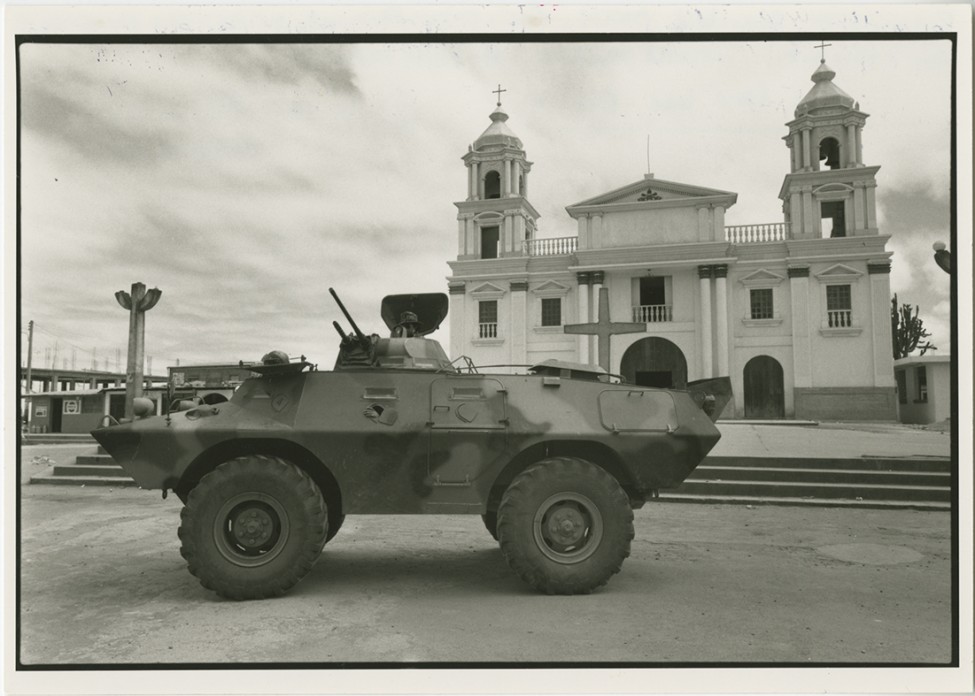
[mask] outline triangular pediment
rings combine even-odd
[[[505,290],[502,288],[488,282],[489,283],[484,283],[472,290],[469,294],[474,295],[499,295],[504,294]]]
[[[567,207],[570,208],[605,206],[628,204],[646,204],[649,208],[655,203],[665,201],[671,203],[682,200],[692,205],[697,199],[720,197],[736,198],[738,194],[715,189],[654,178],[644,178],[644,179]]]
[[[760,285],[766,287],[779,284],[784,280],[784,276],[774,273],[763,268],[755,271],[740,279],[741,283],[747,286],[756,286]]]
[[[836,264],[814,275],[821,280],[835,280],[855,278],[861,276],[861,272],[844,264]]]
[[[555,281],[547,281],[532,289],[532,293],[540,295],[563,295],[568,293],[569,287]]]

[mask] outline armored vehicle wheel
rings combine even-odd
[[[633,535],[633,514],[626,495],[615,479],[602,469],[586,461],[567,457],[544,459],[517,476],[504,493],[498,512],[498,531],[502,550],[508,563],[520,577],[534,587],[549,594],[573,594],[588,593],[607,582],[609,578],[620,570],[622,562],[629,554]]]
[[[321,553],[327,530],[327,509],[318,487],[302,470],[279,458],[264,456],[247,456],[225,462],[204,477],[190,493],[181,514],[179,537],[182,542],[181,553],[188,563],[190,572],[199,579],[203,586],[231,599],[254,599],[281,595],[297,583],[310,569]]]
[[[483,521],[486,528],[494,539],[498,542],[499,538],[497,528],[498,522],[497,511],[489,511],[485,514],[481,515]]]

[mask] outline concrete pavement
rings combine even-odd
[[[793,458],[906,457],[947,457],[950,453],[950,432],[940,432],[903,424],[859,423],[822,423],[812,426],[796,426],[743,424],[732,421],[721,421],[717,424],[723,436],[710,455],[719,456]]]

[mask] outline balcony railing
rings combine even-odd
[[[531,239],[524,242],[523,249],[526,256],[545,256],[566,255],[574,253],[577,248],[577,237],[561,237],[557,238],[549,238]]]
[[[844,309],[846,310],[831,310],[827,311],[828,328],[845,328],[852,327],[852,310]]]
[[[645,306],[633,306],[633,322],[655,323],[668,322],[673,321],[672,310],[672,305],[649,305]]]
[[[726,241],[735,244],[760,243],[782,241],[788,238],[790,225],[786,223],[769,223],[765,224],[758,224],[735,226],[725,226]]]
[[[490,338],[497,338],[498,333],[497,330],[498,326],[496,322],[490,323],[479,323],[479,338],[483,339]]]

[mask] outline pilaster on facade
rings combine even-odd
[[[729,357],[731,349],[728,327],[728,311],[727,278],[728,266],[724,264],[713,265],[713,273],[715,280],[716,327],[717,376],[729,376]]]
[[[811,356],[812,358],[809,306],[809,266],[789,266],[787,270],[790,284],[791,307],[794,386],[802,388],[812,387]]]
[[[874,387],[890,387],[895,385],[892,349],[892,328],[889,318],[890,296],[890,279],[891,263],[886,259],[871,262],[867,264],[870,285],[873,350],[873,367]]]
[[[711,303],[711,282],[714,267],[710,265],[700,265],[698,271],[700,286],[701,360],[701,379],[713,377],[712,325],[713,321]]]

